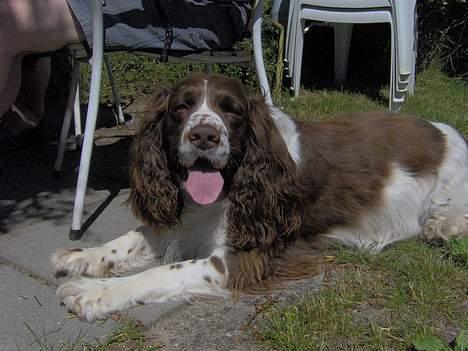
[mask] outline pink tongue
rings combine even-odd
[[[199,204],[204,205],[210,204],[216,201],[220,194],[222,190],[224,182],[223,178],[219,172],[211,172],[189,171],[189,175],[185,185],[186,189],[191,196],[194,201]]]

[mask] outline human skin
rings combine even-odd
[[[48,52],[56,50],[68,44],[82,42],[84,37],[79,24],[75,18],[66,0],[47,0],[43,1],[31,0],[0,0],[0,117],[14,104],[19,91],[21,83],[21,60],[27,54]],[[37,88],[27,90],[36,95],[28,97],[29,101],[36,101],[30,109],[37,114],[43,114],[43,101],[47,84],[50,61],[45,59],[42,64],[36,65]]]

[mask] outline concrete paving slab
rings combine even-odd
[[[90,324],[81,322],[76,319],[67,319],[63,306],[59,305],[55,296],[55,290],[5,264],[0,264],[0,312],[0,351],[17,351],[40,350],[42,345],[56,349],[62,344],[71,345],[78,342],[93,342],[104,339],[119,325],[111,320],[101,323]]]
[[[53,277],[49,261],[52,254],[58,247],[92,247],[109,241],[141,225],[124,203],[129,190],[122,159],[126,159],[128,140],[104,144],[95,148],[94,161],[85,202],[84,220],[99,210],[100,213],[79,241],[69,241],[68,234],[72,214],[76,177],[77,156],[69,152],[61,179],[53,179],[51,172],[55,154],[55,148],[43,147],[38,149],[35,155],[29,150],[9,153],[1,160],[0,207],[0,278],[2,282],[0,289],[0,350],[39,350],[41,345],[32,343],[35,339],[25,322],[37,336],[45,336],[46,344],[56,349],[63,341],[69,345],[75,342],[105,337],[119,325],[114,321],[90,324],[81,322],[75,319],[66,320],[67,312],[54,294],[59,281]],[[175,302],[133,308],[124,315],[140,321],[149,326],[153,325],[180,304]]]
[[[55,222],[51,220],[44,220],[24,225],[15,226],[6,234],[0,236],[0,257],[21,267],[45,280],[52,281],[52,276],[49,261],[52,254],[58,247],[88,247],[95,246],[113,239],[138,226],[139,222],[134,218],[127,207],[121,204],[127,196],[123,194],[112,201],[85,234],[82,240],[72,242],[67,238],[72,216],[66,216],[68,221]],[[95,209],[105,198],[107,194],[100,193],[87,197],[86,204],[88,211]]]
[[[280,291],[266,296],[244,296],[235,304],[231,300],[213,299],[203,299],[197,300],[192,303],[187,303],[175,309],[147,331],[146,336],[151,340],[157,340],[164,345],[166,351],[178,351],[182,350],[199,351],[238,351],[265,350],[263,346],[255,342],[255,331],[258,321],[259,312],[272,306],[281,306],[296,301],[305,294],[314,293],[320,286],[323,276],[319,276],[289,283]]]

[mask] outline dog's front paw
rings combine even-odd
[[[83,249],[78,248],[66,249],[59,249],[52,255],[51,262],[55,277],[57,278],[67,276],[79,275],[87,277],[107,277],[111,275],[114,267],[114,262],[108,259],[109,255],[104,248],[99,247],[95,248]]]
[[[91,279],[84,278],[70,281],[60,286],[57,291],[57,296],[59,296],[69,312],[75,313],[81,320],[85,320],[91,322],[97,319],[105,319],[112,313],[122,311],[130,306],[130,300],[127,295],[125,289],[115,282],[115,278],[105,279]]]

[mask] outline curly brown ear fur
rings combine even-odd
[[[179,215],[182,207],[178,187],[173,181],[167,164],[167,160],[163,145],[163,125],[167,110],[169,91],[163,91],[152,102],[149,110],[153,116],[143,122],[133,142],[130,152],[130,182],[131,192],[128,200],[136,217],[151,226],[162,229],[175,225],[179,222]]]
[[[279,251],[283,250],[289,240],[293,240],[301,224],[301,204],[302,194],[297,167],[292,159],[263,99],[259,98],[250,99],[248,137],[245,156],[235,176],[230,192],[228,213],[229,217],[228,238],[228,243],[235,251],[256,249],[266,252]]]

